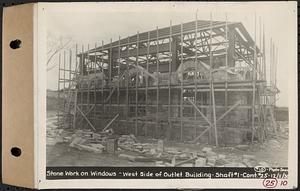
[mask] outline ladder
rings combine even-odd
[[[71,69],[67,70],[66,69],[59,66],[59,72],[62,71],[64,72],[63,78],[59,80],[59,87],[62,82],[64,84],[63,95],[63,100],[64,102],[63,107],[62,120],[63,127],[71,127],[75,125],[76,113],[77,95],[77,91],[76,87],[79,73],[78,72],[78,68],[77,66],[73,72]],[[71,112],[72,106],[72,102],[74,107],[74,111],[73,113]],[[65,72],[70,72],[70,74],[65,76]],[[65,87],[66,82],[68,83],[68,87]],[[59,98],[60,100],[60,95]]]

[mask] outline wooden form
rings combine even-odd
[[[72,99],[76,97],[76,108],[73,120],[73,126],[76,127],[76,121],[84,121],[99,131],[117,115],[119,116],[114,124],[124,133],[143,134],[143,124],[155,124],[155,126],[146,125],[144,135],[160,139],[161,133],[162,121],[167,121],[168,137],[170,138],[170,131],[179,131],[179,140],[185,140],[185,127],[184,118],[193,116],[194,120],[198,121],[203,116],[210,121],[210,127],[201,132],[199,127],[194,127],[194,140],[206,134],[212,143],[214,136],[214,144],[219,145],[218,136],[220,120],[230,127],[232,124],[225,111],[224,116],[219,114],[221,110],[228,111],[239,109],[252,112],[248,120],[248,126],[252,131],[252,140],[254,140],[257,126],[255,119],[255,115],[261,115],[259,111],[265,111],[260,104],[267,102],[265,92],[258,92],[258,87],[265,88],[266,84],[265,36],[263,30],[263,40],[260,39],[259,47],[263,46],[262,51],[258,47],[256,41],[256,17],[255,21],[254,41],[241,23],[228,22],[226,17],[225,22],[214,22],[211,15],[210,21],[199,21],[196,14],[195,21],[178,25],[174,25],[164,28],[137,34],[114,42],[110,39],[110,43],[91,49],[87,45],[87,52],[82,45],[82,53],[76,53],[77,59],[70,58],[69,71],[74,70],[71,66],[72,61],[79,59],[79,64],[73,68],[79,68],[81,78],[93,76],[92,80],[94,85],[85,87],[77,80],[77,85],[75,89],[70,89],[78,96],[65,96],[66,82],[70,87],[70,81],[74,76],[69,73],[66,77],[65,52],[63,58],[63,65],[59,64],[60,72],[63,71],[63,80],[59,79],[59,83],[63,83],[63,91],[66,99]],[[229,97],[243,92],[251,92],[253,101],[244,103],[232,104]],[[193,61],[192,74],[187,71],[181,71],[184,80],[172,81],[178,67],[192,60]],[[230,76],[237,71],[242,72],[249,71],[251,77],[238,80],[233,80]],[[198,63],[204,63],[208,69],[209,78],[203,80],[203,65]],[[225,79],[216,80],[215,73],[225,71]],[[82,120],[75,120],[77,111],[82,115]],[[149,115],[151,113],[155,114],[153,118],[144,118],[140,121],[141,117]],[[171,122],[173,117],[178,118],[178,125]],[[194,105],[187,104],[186,100],[191,101],[192,98]],[[166,118],[162,120],[161,113],[166,113]],[[96,77],[100,73],[104,74],[102,79]],[[236,66],[235,62],[240,62],[244,66]],[[224,101],[222,105],[219,101],[220,95]],[[190,109],[194,112],[189,114],[185,112]],[[270,55],[277,55],[277,52]]]

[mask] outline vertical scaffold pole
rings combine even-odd
[[[61,74],[61,53],[59,53],[58,58],[59,59],[58,62],[58,92],[57,107],[57,123],[59,127],[60,125],[60,106],[61,108],[60,103],[61,105],[60,101],[61,97],[60,86],[61,81],[60,80],[61,76],[60,72]]]
[[[182,78],[181,82],[180,97],[180,138],[181,142],[183,139],[183,135],[182,137],[183,133],[183,77]],[[180,37],[181,41],[180,49],[181,61],[181,65],[183,65],[183,24],[181,23]],[[184,76],[183,75],[183,71],[180,72],[182,72],[181,76]]]
[[[225,93],[224,91],[225,97],[225,105],[224,103],[225,107],[225,111],[227,111],[228,107],[228,71],[227,73],[228,69],[228,48],[229,44],[228,39],[228,20],[227,13],[225,13],[225,43],[226,41],[225,50],[225,69],[226,73],[225,78]],[[225,120],[224,120],[226,124],[225,123],[226,127],[228,125],[227,123],[227,119],[226,121],[227,116],[226,115]],[[225,126],[223,126],[223,132],[225,132]]]
[[[68,70],[69,74],[69,78],[68,82],[69,88],[69,93],[71,91],[71,87],[72,83],[71,85],[72,79],[71,77],[72,71],[71,65],[72,61],[72,51],[70,48],[69,53],[69,72]]]
[[[276,47],[275,57],[276,55],[275,60],[275,86],[276,90],[274,91],[277,91],[277,71],[278,59],[278,47]],[[277,92],[275,94],[274,106],[276,107],[276,102]]]
[[[87,49],[88,47],[87,52],[87,61],[86,63],[87,75],[91,74],[90,73],[90,55],[89,57],[90,51],[90,46],[88,43],[87,47],[88,45]],[[90,82],[88,82],[87,93],[87,101],[86,110],[87,112],[90,108]],[[86,117],[88,117],[87,115]]]
[[[105,78],[106,78],[103,67],[104,67],[104,41],[102,41],[101,44],[101,70],[103,78],[101,82],[102,82],[101,87],[101,93],[102,105],[101,122],[101,128],[104,128],[104,122],[105,106],[105,100],[104,96],[105,96],[104,90],[105,82]]]
[[[263,80],[263,64],[262,47],[262,29],[261,16],[259,16],[259,29],[258,33],[259,37],[259,47],[258,64],[258,73],[257,80]],[[258,118],[259,135],[258,137],[260,142],[264,141],[263,140],[263,130],[264,132],[263,126],[261,122],[261,117],[263,113],[263,109],[261,105],[262,102],[263,104],[263,98],[260,93],[260,91],[257,91],[257,112]]]
[[[228,37],[228,23],[227,12],[225,15],[226,22],[225,20],[226,24],[225,25],[225,38],[226,44],[225,51],[226,49],[225,56],[225,70],[228,71],[228,44],[229,46]],[[225,81],[225,111],[227,111],[228,107],[228,72],[226,72]]]
[[[136,55],[136,64],[137,68],[136,70],[135,91],[135,103],[136,101],[135,106],[135,134],[137,137],[138,133],[138,91],[139,75],[139,69],[138,71],[139,66],[138,62],[140,61],[138,61],[139,55],[139,30],[137,33],[137,42],[136,47],[137,45],[136,50],[137,48]]]
[[[117,59],[118,65],[118,69],[117,71],[118,75],[117,90],[117,113],[120,114],[120,84],[122,80],[121,77],[122,77],[120,72],[121,68],[120,70],[121,64],[120,66],[121,58],[121,38],[119,35],[118,48],[118,61]],[[117,128],[119,128],[120,118],[119,116],[117,119]],[[123,117],[123,116],[124,115],[120,116]]]
[[[196,10],[195,21],[195,46],[194,44],[195,48],[195,54],[194,71],[194,86],[195,84],[194,93],[194,101],[197,106],[197,83],[198,67],[198,60],[197,56],[198,57],[197,53],[198,49],[197,42],[198,38],[197,40],[198,26],[198,20],[197,22],[198,18],[197,12]],[[194,110],[194,118],[196,121],[197,117],[197,113],[196,109],[192,109]],[[195,125],[194,128],[194,138],[198,137],[197,136],[196,133],[197,129]]]
[[[273,71],[272,76],[273,82],[272,86],[273,86],[275,92],[275,78],[276,66],[275,51],[275,42],[273,42],[272,50],[273,50],[272,56],[273,56],[272,58],[274,66],[273,67]],[[274,94],[272,102],[273,106],[274,109],[274,105],[276,101],[276,94]]]
[[[252,135],[251,142],[255,141],[254,140],[255,130],[255,104],[256,84],[256,79],[257,63],[257,56],[256,39],[256,14],[255,12],[254,25],[254,46],[253,44],[254,48],[254,66],[252,78],[252,99],[253,97],[252,102]]]
[[[276,47],[275,52],[275,88],[277,88],[277,72],[278,58],[278,47]]]
[[[64,108],[63,117],[64,123],[66,120],[66,116],[67,118],[66,114],[67,110],[66,112],[66,104],[67,106],[66,102],[67,104],[66,99],[67,99],[66,94],[66,52],[64,49],[63,54],[63,99],[64,97],[63,101],[64,99],[63,108]],[[65,122],[64,124],[66,124]]]
[[[146,116],[148,113],[148,108],[149,110],[148,103],[148,88],[149,80],[148,82],[149,77],[147,75],[146,80],[145,95],[145,100],[146,104],[145,108],[146,112]],[[146,66],[146,70],[149,71],[149,59],[150,43],[150,32],[148,32],[147,39],[147,55]],[[147,124],[146,127],[146,131],[145,133],[147,137],[148,134],[148,126]],[[146,118],[146,125],[148,122],[148,121]]]
[[[71,79],[72,71],[71,65],[72,61],[72,51],[70,48],[69,53],[69,67],[68,71],[69,75],[68,80],[68,99],[69,99],[67,103],[68,111],[68,112],[70,115],[69,127],[73,127],[74,126],[70,123],[72,123],[71,112],[71,105],[73,93],[71,87],[72,89],[71,85],[72,87],[72,77]]]
[[[265,26],[263,23],[263,68],[264,78],[262,78],[266,81],[267,81],[266,74],[266,60],[265,45]]]
[[[167,139],[170,139],[170,135],[172,130],[171,119],[171,88],[172,70],[172,52],[172,21],[170,21],[169,39],[169,64],[168,62],[169,70],[169,75],[168,92],[168,122]]]
[[[272,77],[273,81],[272,79],[273,85],[274,87],[275,85],[275,76],[276,66],[275,51],[276,51],[275,48],[275,42],[273,42],[272,47],[273,52],[272,55],[273,64],[274,66],[273,65]]]
[[[81,50],[80,65],[80,76],[83,77],[84,75],[84,59],[85,61],[84,52],[84,45],[82,45]],[[83,100],[84,90],[84,82],[82,82],[79,87],[80,89],[80,109],[82,112],[83,108],[83,104],[84,98]],[[82,121],[83,120],[80,120],[80,125]]]
[[[211,45],[212,41],[211,39],[212,35],[211,36],[212,22],[212,16],[210,13],[210,26],[209,24],[210,30],[209,28],[210,32],[209,37],[210,39],[208,49],[209,47],[209,67],[210,65],[209,74],[209,112],[207,112],[208,114],[207,118],[211,121],[212,117],[212,109],[213,111],[212,104],[212,80],[211,82],[212,75],[211,71],[212,63],[213,60],[211,59],[213,58],[212,55]],[[213,140],[212,142],[212,128],[210,128],[209,131],[208,136],[208,140],[209,144],[212,144]]]
[[[214,93],[213,76],[212,72],[213,70],[213,59],[212,42],[212,13],[210,13],[210,46],[209,50],[210,54],[210,92],[212,104],[211,105],[213,115],[214,125],[214,129],[215,143],[217,147],[218,145],[218,135],[216,123],[216,115],[215,98]]]
[[[126,76],[125,74],[126,81],[125,79],[126,83],[126,112],[127,110],[126,115],[126,121],[127,123],[126,128],[126,132],[127,134],[130,126],[129,123],[129,110],[130,112],[129,103],[129,72],[128,74],[129,70],[129,44],[130,40],[128,35],[127,40],[127,44],[126,48],[127,52],[126,59]]]
[[[97,101],[97,94],[96,90],[97,82],[97,73],[96,75],[97,71],[96,69],[97,61],[97,55],[95,51],[94,56],[94,64],[93,68],[94,70],[93,69],[94,75],[94,95],[93,99],[94,98],[93,102],[94,102],[93,116],[94,126],[95,126],[97,120],[96,117]],[[95,43],[95,50],[97,47],[97,43]]]
[[[273,54],[272,47],[273,47],[272,44],[272,37],[270,40],[270,64],[269,69],[270,67],[269,72],[270,70],[269,75],[270,83],[269,81],[270,88],[272,85],[272,68],[273,62],[272,58],[273,60],[272,52]]]
[[[157,92],[156,96],[157,100],[156,98],[156,122],[155,137],[159,138],[158,137],[159,120],[158,117],[159,119],[159,78],[160,80],[159,75],[159,44],[158,31],[158,27],[156,27],[156,46],[157,44],[156,49],[156,65],[157,81],[156,94]]]
[[[77,57],[78,51],[78,47],[76,43],[75,48],[75,68],[74,72],[75,70],[73,77],[74,83],[77,84],[78,80],[78,61]],[[75,91],[74,89],[75,96],[74,94],[75,98],[74,105],[74,110],[73,125],[73,129],[77,128],[76,127],[77,108],[78,96],[77,98],[78,94],[77,96],[78,93],[76,85],[75,87]]]
[[[198,76],[199,72],[198,65],[198,10],[196,10],[195,21],[195,46],[195,60],[194,77],[194,82],[195,86],[194,93],[194,101],[197,106],[198,101],[197,103],[198,86]],[[197,126],[194,126],[194,140],[197,136]],[[195,108],[194,109],[194,120],[197,120],[197,112]]]
[[[108,59],[109,65],[108,69],[109,67],[109,77],[108,81],[109,85],[108,97],[109,96],[111,92],[113,94],[114,93],[110,91],[113,91],[112,87],[113,85],[112,81],[112,77],[113,61],[112,63],[113,59],[112,61],[113,57],[112,59],[113,54],[112,45],[112,37],[110,40],[109,54],[107,55],[109,55]],[[115,111],[112,108],[112,99],[107,100],[109,101],[109,112]],[[110,95],[112,96],[114,95]],[[112,115],[111,117],[113,117]]]
[[[259,55],[258,59],[259,57],[258,61],[259,59],[258,74],[259,74],[258,79],[261,80],[262,78],[262,70],[263,72],[262,67],[262,58],[261,54],[262,48],[262,44],[261,35],[262,37],[261,32],[262,32],[261,27],[262,29],[261,24],[261,18],[259,15],[259,32],[258,30],[259,38],[259,53],[258,57]]]
[[[265,87],[263,88],[266,88],[267,84],[266,67],[266,58],[265,41],[265,26],[263,23],[263,79],[265,82],[264,81]],[[263,136],[262,136],[264,140],[266,137],[266,126],[267,118],[266,120],[267,104],[267,96],[268,95],[264,94],[263,99],[264,103],[263,110],[263,117],[264,121],[263,126]]]

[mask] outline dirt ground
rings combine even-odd
[[[286,139],[274,140],[276,139],[270,139],[262,144],[256,143],[249,145],[245,148],[231,147],[217,147],[205,144],[188,144],[176,142],[165,142],[165,148],[173,148],[177,150],[185,153],[196,152],[200,151],[205,147],[210,147],[216,153],[225,155],[227,159],[230,159],[230,161],[240,161],[243,155],[254,155],[256,161],[260,162],[264,162],[268,164],[273,167],[277,166],[282,167],[287,166],[288,158],[288,140]],[[155,162],[132,162],[118,157],[118,154],[122,153],[134,155],[137,155],[137,153],[129,151],[119,151],[115,154],[99,153],[95,153],[77,149],[70,147],[68,143],[58,143],[51,145],[47,145],[47,166],[155,166]],[[56,119],[54,112],[48,112],[47,117],[47,127],[53,126]],[[140,138],[138,138],[139,141],[144,142],[155,141],[153,140],[147,140]]]

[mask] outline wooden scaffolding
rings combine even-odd
[[[146,136],[179,140],[187,140],[195,142],[207,136],[207,141],[218,146],[220,137],[224,137],[227,130],[237,126],[240,131],[250,132],[252,141],[256,140],[262,141],[266,138],[270,119],[274,128],[276,124],[273,114],[278,90],[276,86],[276,73],[277,53],[271,41],[270,72],[270,81],[268,82],[267,75],[265,35],[260,22],[259,43],[257,43],[256,18],[255,23],[254,40],[241,23],[231,22],[223,21],[208,21],[198,20],[197,15],[195,21],[178,25],[172,25],[168,27],[137,34],[106,44],[102,41],[101,45],[76,47],[75,51],[66,51],[59,54],[59,76],[58,85],[59,97],[65,100],[60,105],[58,113],[60,123],[66,128],[90,128],[95,131],[101,131],[111,128],[121,134],[134,134],[138,136]],[[246,113],[248,117],[238,116],[238,113]],[[236,120],[233,120],[236,113]]]

